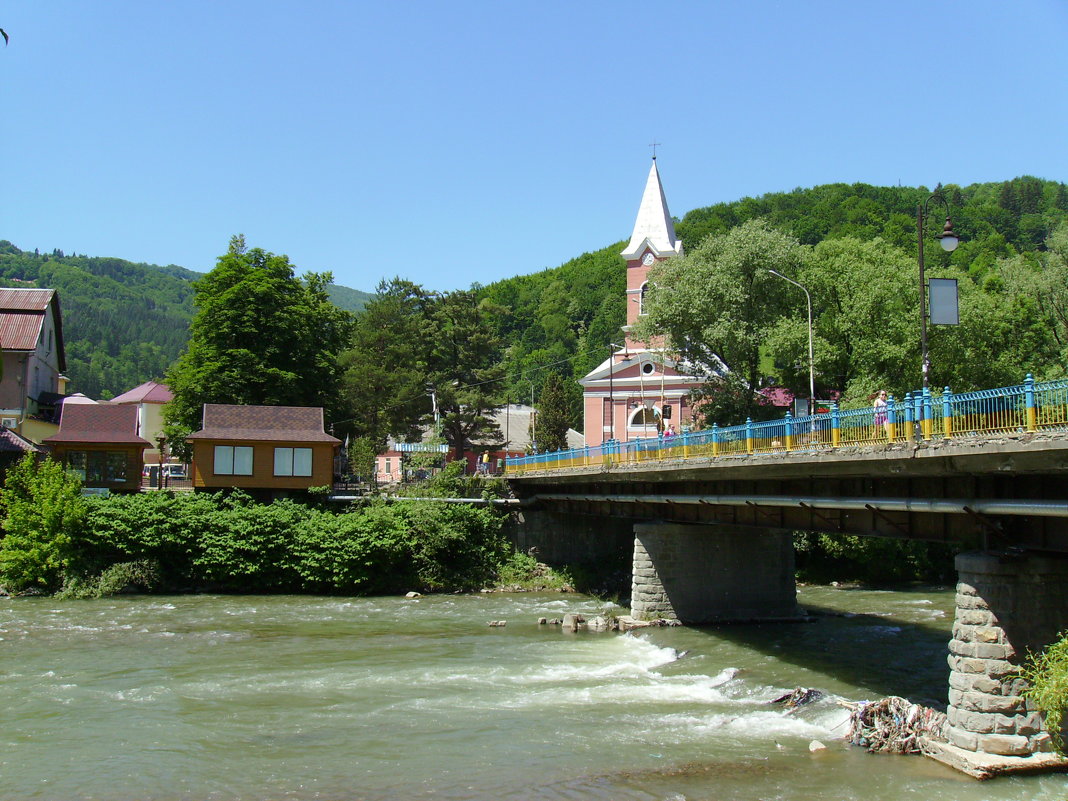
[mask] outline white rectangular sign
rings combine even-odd
[[[944,279],[930,278],[929,283],[929,294],[930,320],[931,324],[954,325],[959,325],[958,292],[957,279]]]

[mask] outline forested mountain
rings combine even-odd
[[[625,264],[619,254],[626,243],[622,241],[539,273],[506,279],[481,288],[484,295],[512,311],[498,322],[508,347],[506,358],[512,400],[530,400],[532,388],[536,398],[550,370],[562,374],[570,395],[574,426],[581,423],[581,390],[575,381],[607,357],[610,341],[618,342],[625,319]],[[710,235],[723,234],[749,220],[760,218],[808,246],[835,240],[881,241],[884,250],[894,250],[915,276],[917,206],[933,193],[925,188],[832,184],[697,208],[676,221],[676,231],[689,251]],[[992,296],[1005,291],[1007,275],[1024,276],[1030,268],[1041,274],[1049,238],[1068,221],[1068,185],[1029,176],[1003,182],[944,187],[944,197],[950,204],[954,228],[963,241],[953,254],[934,254],[927,267],[968,280],[982,294]],[[1031,312],[1021,308],[1011,321],[991,321],[991,330],[1010,337],[1014,327],[1026,326],[1032,340],[1048,340],[1054,353],[1068,345],[1057,341],[1065,332],[1050,322],[1060,313],[1036,290]],[[927,237],[939,232],[945,215],[942,203],[930,201]],[[780,374],[783,383],[804,391],[808,373],[785,369]],[[839,297],[815,297],[816,316],[831,303],[841,303]],[[828,388],[845,389],[848,376],[828,376]],[[1017,373],[1037,366],[1019,361]],[[1042,360],[1050,355],[1035,348],[1034,357]],[[841,287],[863,295],[865,287]],[[908,297],[918,317],[918,299]],[[1068,288],[1062,286],[1060,295],[1068,303]],[[1058,293],[1055,280],[1047,295]],[[1047,367],[1058,370],[1055,359]]]
[[[192,314],[193,282],[204,275],[175,265],[163,266],[129,262],[121,259],[68,255],[57,249],[49,253],[25,252],[6,240],[0,240],[0,285],[13,287],[30,286],[58,289],[62,312],[70,392],[81,392],[93,398],[111,398],[150,379],[160,379],[187,344]],[[329,292],[333,304],[351,311],[358,311],[369,294],[331,285]]]

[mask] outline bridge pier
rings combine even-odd
[[[958,575],[955,618],[949,649],[950,679],[947,738],[971,763],[989,762],[988,754],[1012,760],[1051,752],[1052,746],[1040,714],[1020,695],[1026,685],[1018,671],[1029,650],[1037,652],[1054,640],[1059,631],[1068,626],[1068,558],[1030,553],[976,552],[956,556]]]
[[[793,547],[790,533],[724,525],[639,523],[634,525],[634,540],[631,615],[638,619],[677,619],[688,624],[766,620],[793,620],[802,616],[796,602]]]

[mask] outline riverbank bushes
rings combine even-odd
[[[158,565],[160,585],[170,589],[206,589],[230,592],[301,592],[356,594],[477,589],[493,581],[499,565],[507,559],[511,549],[503,533],[503,516],[485,508],[432,502],[408,503],[377,501],[337,511],[291,500],[262,504],[239,492],[217,495],[152,493],[88,500],[84,524],[75,537],[71,573],[84,576],[98,575],[112,565],[146,560]]]
[[[0,498],[4,535],[0,543],[0,586],[11,593],[61,591],[70,598],[108,594],[127,588],[145,591],[296,592],[368,594],[408,591],[464,591],[490,586],[514,552],[504,532],[504,515],[489,508],[424,500],[394,502],[378,499],[356,506],[328,507],[313,500],[260,503],[241,492],[212,494],[159,492],[82,498],[78,479],[49,460],[39,464],[28,458],[9,469]]]
[[[871,584],[897,584],[917,581],[929,583],[953,583],[957,580],[953,557],[961,550],[962,545],[914,540],[827,534],[811,532],[794,532],[795,560],[798,580],[823,584],[832,581],[856,581]]]

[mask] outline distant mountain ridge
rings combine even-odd
[[[186,345],[193,312],[193,282],[204,275],[176,265],[162,266],[107,257],[91,257],[54,250],[50,253],[23,251],[7,240],[0,240],[0,285],[15,287],[30,285],[58,289],[62,312],[70,389],[98,399],[114,397],[148,380],[161,378]],[[331,284],[328,289],[331,301],[339,307],[357,313],[370,297],[369,293]]]

